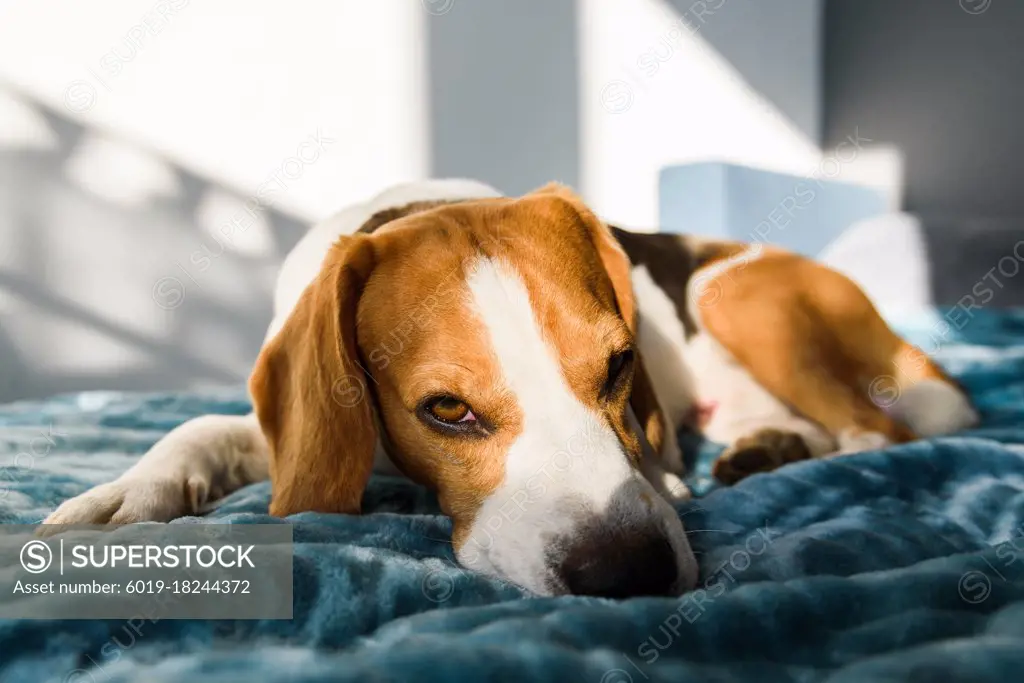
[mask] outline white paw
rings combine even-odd
[[[670,472],[663,472],[660,476],[659,488],[663,495],[669,502],[674,504],[692,499],[692,492],[681,478]]]
[[[881,433],[869,431],[865,432],[849,430],[844,430],[838,436],[838,454],[849,454],[863,451],[880,449],[885,447],[891,445],[891,441]]]
[[[43,525],[90,524],[123,524],[139,522],[164,522],[199,511],[210,497],[210,482],[206,477],[194,473],[187,478],[181,477],[152,478],[148,477],[123,477],[115,481],[99,485],[63,503],[43,521]],[[49,535],[59,532],[59,528],[40,528],[40,535]]]

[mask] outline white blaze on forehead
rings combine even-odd
[[[674,511],[631,466],[617,436],[601,414],[581,403],[563,376],[557,350],[546,340],[522,279],[509,264],[482,259],[470,269],[467,278],[471,311],[482,323],[507,388],[514,395],[522,417],[522,427],[506,453],[504,481],[480,506],[467,538],[456,553],[460,562],[471,569],[503,577],[542,595],[558,591],[559,580],[548,563],[548,551],[574,535],[574,530],[606,512],[614,495],[617,514],[605,523],[624,523],[623,515],[666,532],[680,567],[695,576],[695,562],[685,540],[684,530]]]
[[[484,326],[507,388],[513,393],[523,418],[522,431],[512,444],[507,455],[505,483],[513,486],[539,473],[551,484],[564,483],[566,494],[572,494],[599,513],[615,489],[632,473],[617,436],[601,415],[585,406],[573,392],[562,372],[556,349],[546,340],[523,281],[510,265],[482,258],[470,270],[467,282],[474,312]]]

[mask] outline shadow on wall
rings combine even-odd
[[[170,163],[156,155],[84,127],[55,111],[0,87],[4,116],[16,122],[0,135],[0,401],[41,397],[56,393],[92,389],[129,390],[173,389],[243,383],[255,358],[271,315],[273,284],[279,262],[306,230],[305,223],[273,209],[272,194],[262,202]]]
[[[823,3],[812,0],[767,3],[756,0],[666,0],[675,10],[683,22],[699,35],[738,71],[751,88],[761,95],[815,145],[821,142],[822,121],[817,117],[822,79],[819,46],[815,41],[793,40],[792,36],[818,35],[823,19]],[[674,46],[663,36],[661,45],[655,44],[645,58],[658,61],[664,53],[670,59]],[[787,65],[785,69],[778,68],[779,63]],[[803,27],[795,32],[794,26]]]

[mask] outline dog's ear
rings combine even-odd
[[[632,267],[627,254],[615,238],[609,226],[598,218],[572,190],[558,183],[551,183],[536,191],[537,194],[548,194],[557,196],[571,203],[589,228],[598,254],[614,290],[620,312],[635,338],[638,332],[639,321],[631,281]],[[646,439],[656,453],[661,454],[668,430],[668,423],[653,391],[653,387],[639,352],[637,352],[633,385],[630,404],[645,434]]]
[[[377,434],[374,419],[373,396],[360,362],[356,334],[357,307],[361,291],[374,265],[374,252],[368,236],[342,237],[327,254],[317,278],[308,286],[281,330],[263,347],[248,383],[259,423],[269,444],[272,491],[270,513],[278,517],[305,511],[359,513],[363,491],[371,473]]]
[[[636,339],[638,332],[639,321],[631,281],[631,264],[628,257],[605,223],[597,221],[594,230],[594,237],[598,252],[614,289],[620,312]],[[634,375],[630,404],[644,432],[646,438],[655,453],[661,455],[668,430],[666,418],[657,400],[641,354],[636,351]]]

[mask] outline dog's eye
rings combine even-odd
[[[433,418],[443,423],[452,424],[475,422],[476,418],[469,406],[465,403],[455,398],[448,396],[444,396],[432,400],[425,408]]]
[[[601,392],[603,396],[609,396],[613,394],[620,388],[627,377],[633,362],[634,355],[632,350],[627,350],[614,354],[609,358],[608,365],[607,380]]]

